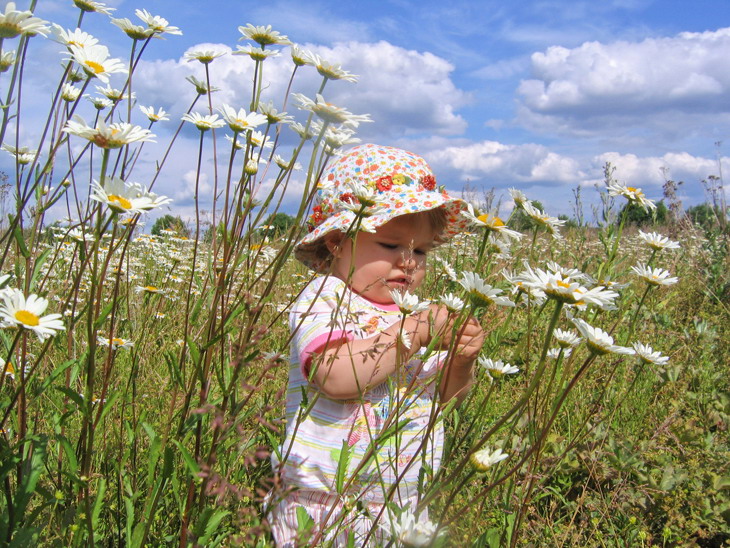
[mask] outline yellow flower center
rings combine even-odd
[[[149,291],[150,292],[157,292],[158,290],[159,289],[154,286],[149,286],[145,286],[145,290]]]
[[[39,317],[33,313],[26,310],[19,310],[14,314],[15,319],[27,326],[35,327],[39,325]]]
[[[566,288],[570,288],[570,284],[563,281],[561,280],[559,280],[555,283],[560,287]]]
[[[126,342],[123,339],[119,338],[112,338],[112,344],[115,345],[122,345]]]
[[[104,66],[100,64],[90,60],[86,60],[88,61],[85,61],[85,65],[92,70],[95,74],[99,74],[104,72],[105,71]]]
[[[478,220],[490,226],[495,227],[501,227],[505,226],[504,222],[500,218],[493,216],[488,215],[490,214],[485,214],[477,217]]]
[[[131,209],[132,205],[130,201],[125,198],[121,196],[115,195],[109,195],[108,197],[109,201],[114,203],[126,210]]]
[[[15,373],[15,369],[12,363],[11,362],[7,362],[5,368],[5,374],[10,375],[14,375]]]

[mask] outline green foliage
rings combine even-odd
[[[164,231],[173,231],[177,236],[190,238],[191,234],[191,231],[180,216],[174,216],[170,214],[165,214],[157,219],[153,225],[150,232],[154,235],[159,236],[164,234]]]
[[[291,227],[295,224],[296,220],[293,216],[278,211],[277,213],[273,214],[266,219],[262,225],[262,231],[269,236],[278,236],[288,232]]]
[[[627,202],[622,209],[618,216],[619,221],[626,215],[626,225],[634,225],[639,227],[654,226],[660,226],[666,224],[668,217],[668,210],[663,200],[656,203],[656,209],[652,211],[651,209],[646,210],[634,202]]]
[[[705,203],[700,204],[687,208],[686,213],[693,223],[702,227],[703,229],[708,230],[719,223],[719,220],[723,214],[720,208],[705,202]]]

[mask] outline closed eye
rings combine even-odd
[[[386,249],[393,250],[397,248],[399,246],[395,244],[393,244],[382,242],[381,242],[378,244]]]

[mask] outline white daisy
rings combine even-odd
[[[637,355],[643,363],[663,366],[667,364],[670,358],[662,355],[660,351],[654,351],[651,346],[636,342],[632,345]]]
[[[410,293],[409,291],[401,292],[397,290],[390,291],[390,294],[394,303],[398,306],[402,314],[407,315],[418,313],[429,309],[430,301],[420,301],[416,295]]]
[[[486,371],[490,380],[501,377],[505,375],[511,375],[520,372],[519,368],[508,363],[505,364],[502,360],[491,360],[493,359],[479,356],[478,361],[479,365]]]
[[[677,283],[678,279],[677,277],[670,277],[670,272],[664,269],[658,268],[654,268],[640,264],[631,267],[631,269],[640,277],[649,284],[653,286],[668,286]]]
[[[508,454],[503,452],[501,448],[497,448],[492,452],[489,447],[484,447],[483,449],[473,452],[470,456],[470,461],[477,470],[483,472],[487,470],[494,465],[510,457]]]
[[[635,350],[625,347],[614,345],[614,339],[606,332],[599,328],[593,327],[583,320],[575,318],[572,321],[586,340],[590,352],[597,355],[605,355],[611,353],[627,355],[631,355],[635,354]]]
[[[460,285],[468,292],[473,303],[478,306],[486,306],[490,304],[494,304],[502,306],[514,307],[515,303],[503,296],[500,296],[503,290],[495,288],[490,285],[485,283],[481,277],[477,274],[472,272],[462,272],[462,280],[459,280]]]
[[[91,199],[104,203],[114,212],[130,214],[142,213],[172,202],[169,198],[147,191],[140,185],[136,183],[128,183],[117,177],[110,177],[105,180],[104,186],[93,180]]]
[[[0,295],[0,317],[5,323],[33,331],[42,341],[62,330],[65,330],[60,314],[50,314],[42,316],[49,304],[47,299],[31,294],[26,298],[20,289],[6,289]]]
[[[651,248],[655,250],[672,249],[679,249],[681,245],[677,242],[670,239],[656,232],[646,233],[640,230],[639,233],[639,238],[645,242]]]

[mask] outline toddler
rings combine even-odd
[[[394,301],[418,287],[424,279],[427,255],[434,247],[466,227],[461,213],[466,203],[437,188],[435,179],[425,160],[411,153],[386,146],[364,145],[354,148],[331,164],[320,179],[317,201],[309,220],[310,233],[296,245],[295,256],[320,275],[304,289],[290,312],[291,360],[286,408],[286,438],[274,463],[287,489],[285,497],[273,507],[270,516],[277,546],[297,546],[297,542],[363,545],[389,539],[391,517],[383,504],[390,503],[416,510],[418,489],[439,470],[444,433],[438,414],[442,405],[451,398],[464,398],[472,381],[472,367],[485,338],[482,329],[472,317],[456,331],[447,309],[434,304],[407,316]],[[298,522],[311,518],[310,539],[297,538]],[[429,345],[435,351],[426,356]]]

